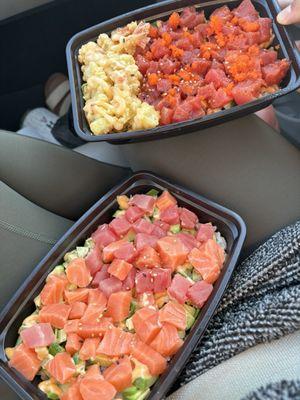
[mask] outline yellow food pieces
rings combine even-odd
[[[159,113],[149,104],[141,101],[138,97],[140,90],[140,82],[142,78],[134,59],[133,54],[137,45],[144,47],[148,41],[149,24],[132,22],[126,26],[113,31],[110,38],[107,34],[100,34],[96,42],[89,42],[81,47],[79,51],[78,59],[82,66],[83,79],[86,83],[82,87],[83,94],[85,101],[84,111],[92,132],[96,135],[133,130],[147,129],[155,127],[159,124]]]

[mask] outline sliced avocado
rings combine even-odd
[[[202,277],[200,273],[199,273],[194,269],[193,268],[192,275],[192,280],[195,282],[202,280]]]
[[[140,391],[134,386],[133,386],[126,388],[122,393],[123,400],[124,399],[128,399],[135,398],[130,396],[136,396],[136,394]]]
[[[50,354],[54,356],[59,353],[64,352],[65,352],[65,349],[57,343],[53,342],[55,343],[53,343],[49,346],[49,350],[48,348]]]
[[[106,355],[101,354],[96,356],[94,362],[98,364],[101,367],[107,367],[111,365],[115,360]]]
[[[130,305],[130,309],[129,316],[131,317],[135,312],[137,308],[137,301],[134,299],[132,299]]]
[[[153,385],[157,379],[157,377],[144,378],[140,377],[141,378],[137,378],[133,383],[133,385],[137,387],[138,389],[143,390],[147,389]]]
[[[81,362],[79,361],[81,361],[79,357],[79,353],[78,352],[73,355],[73,360],[76,366],[77,365]]]
[[[187,233],[193,236],[197,235],[196,234],[196,230],[194,229],[183,229],[182,232]]]
[[[155,206],[152,216],[153,220],[157,220],[160,219],[160,210],[156,207]]]
[[[91,249],[93,248],[95,244],[92,238],[88,238],[88,240],[87,238],[84,244],[84,247],[88,247],[86,248]]]
[[[47,393],[47,398],[53,400],[59,400],[59,396],[56,394],[52,392],[48,392],[50,393]]]
[[[68,263],[77,258],[78,258],[78,255],[76,250],[72,250],[74,251],[68,252],[64,255],[64,261]]]
[[[150,392],[150,389],[142,390],[137,389],[135,386],[133,386],[126,389],[122,392],[122,396],[124,400],[142,400],[146,398]]]
[[[126,319],[125,323],[126,327],[129,331],[133,332],[135,331],[134,326],[132,321],[132,317],[127,319]]]
[[[67,340],[67,336],[65,331],[62,329],[55,329],[56,344],[57,343],[59,344],[65,342]]]
[[[114,218],[117,218],[123,216],[125,214],[125,210],[118,209],[113,215]]]
[[[186,311],[186,316],[187,324],[186,328],[187,330],[191,328],[195,322],[197,314],[197,310],[193,307],[189,305],[185,304],[184,307]]]
[[[155,189],[151,189],[145,194],[149,196],[157,197],[159,193],[159,191]]]
[[[186,278],[191,278],[192,276],[192,272],[193,268],[191,264],[187,263],[182,265],[181,265],[177,267],[176,271],[180,274]]]
[[[186,328],[187,330],[191,328],[195,322],[195,317],[189,313],[187,313],[187,323]]]
[[[78,360],[79,360],[77,364],[75,362],[76,368],[76,374],[81,375],[83,375],[85,372],[86,366],[86,362],[78,358]]]
[[[89,249],[88,248],[83,246],[78,246],[80,247],[76,247],[76,249],[78,257],[82,258],[86,257],[89,251]]]
[[[178,331],[178,337],[179,335],[180,339],[184,339],[186,335],[186,332],[184,331]]]
[[[169,230],[174,234],[179,233],[181,231],[181,227],[180,224],[174,224],[176,225],[171,225],[170,229]]]
[[[132,372],[132,379],[133,383],[136,379],[140,378],[147,379],[153,378],[152,377],[147,366],[136,359],[134,358],[132,358],[132,362],[133,362],[135,367],[134,368]]]
[[[129,242],[133,242],[134,241],[136,236],[136,232],[132,229],[130,229],[126,235],[125,235],[123,239],[129,241]]]
[[[17,346],[22,343],[22,339],[21,336],[18,336],[15,346]]]

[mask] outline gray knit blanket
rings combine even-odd
[[[237,268],[216,313],[211,322],[201,342],[195,350],[179,379],[179,387],[183,385],[220,363],[249,348],[261,343],[269,342],[300,329],[300,220],[294,224],[283,229],[274,235],[241,264]],[[267,387],[256,390],[243,400],[269,400],[300,399],[300,381],[295,382],[280,382],[271,384]]]

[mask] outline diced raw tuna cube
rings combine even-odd
[[[132,226],[136,233],[144,233],[149,235],[152,233],[153,229],[153,224],[150,222],[142,218],[138,220],[132,225]]]
[[[204,281],[197,281],[193,286],[188,289],[187,296],[190,301],[196,306],[200,308],[203,306],[209,297],[213,289],[213,285],[208,283]]]
[[[125,243],[117,249],[114,253],[115,258],[120,258],[118,259],[124,260],[128,262],[132,262],[135,258],[137,254],[136,250],[131,242],[126,242],[128,243]]]
[[[107,224],[103,224],[98,227],[96,231],[92,234],[92,238],[95,242],[101,248],[103,248],[113,242],[117,240],[117,237],[115,233],[110,230],[108,225]]]
[[[139,251],[144,247],[147,245],[148,245],[155,248],[158,238],[155,236],[142,233],[138,233],[135,238],[135,244],[137,251]]]
[[[100,282],[105,279],[109,278],[110,274],[109,276],[108,269],[109,265],[108,264],[104,264],[101,269],[101,270],[96,273],[92,282],[91,286],[94,287],[98,287]]]
[[[171,283],[171,269],[155,268],[152,271],[152,276],[154,281],[154,285],[153,287],[154,293],[157,293],[162,292],[166,290],[170,287]]]
[[[181,226],[186,229],[193,229],[198,221],[198,218],[196,214],[189,210],[185,208],[180,208],[179,210],[180,216]]]
[[[94,276],[101,268],[103,264],[102,257],[100,249],[101,248],[97,245],[96,244],[92,250],[91,250],[85,259],[86,265],[88,268],[92,276],[93,275]]]
[[[279,84],[286,74],[287,71],[290,65],[288,61],[286,60],[279,60],[267,65],[262,68],[263,76],[263,78],[267,84],[268,85],[272,85]]]
[[[128,208],[125,213],[125,216],[130,223],[134,223],[136,221],[144,215],[144,211],[140,209],[136,206],[133,205]]]
[[[178,224],[179,222],[179,209],[177,205],[173,205],[161,211],[160,218],[163,222],[167,222],[166,223],[171,225]]]
[[[204,242],[208,240],[213,238],[214,233],[214,229],[211,223],[208,223],[204,224],[199,224],[198,231],[196,237],[197,240],[201,242]],[[196,247],[198,246],[193,246]]]
[[[105,295],[108,299],[111,294],[122,290],[122,281],[114,277],[110,277],[101,281],[99,284],[99,288]]]
[[[138,195],[134,195],[130,201],[130,205],[134,205],[138,207],[146,213],[151,214],[153,211],[155,204],[156,199],[152,196],[140,194],[136,194]]]
[[[109,225],[112,230],[120,237],[122,237],[130,230],[131,226],[131,225],[124,216],[119,218],[116,218],[112,220],[112,221]]]
[[[191,282],[179,274],[176,274],[172,280],[171,285],[168,290],[168,293],[170,297],[176,300],[181,304],[184,304],[187,299],[187,293],[192,284]]]
[[[52,328],[50,323],[39,323],[32,326],[21,331],[20,335],[23,341],[27,347],[32,348],[48,346],[55,341],[55,336]]]
[[[145,269],[145,270],[137,272],[135,280],[137,293],[140,293],[149,292],[153,291],[154,285],[154,280],[152,276],[151,271],[150,269]]]
[[[188,233],[182,232],[181,232],[176,235],[184,244],[189,250],[190,251],[195,247],[197,247],[199,243],[194,236]]]
[[[135,268],[132,268],[124,281],[123,280],[122,290],[129,290],[133,289],[135,284],[136,270]]]

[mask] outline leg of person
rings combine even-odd
[[[133,170],[145,169],[164,176],[236,211],[244,218],[247,225],[247,234],[246,247],[247,253],[259,243],[284,226],[296,220],[300,215],[300,151],[255,115],[252,115],[209,129],[159,141],[147,142],[125,145],[124,150]]]
[[[98,161],[57,145],[12,133],[0,130],[0,179],[22,195],[41,207],[67,218],[76,219],[94,203],[102,195],[131,173],[130,169],[117,165],[113,165]]]
[[[1,269],[0,292],[0,310],[7,303],[17,288],[22,284],[24,280],[41,259],[50,249],[67,229],[72,225],[73,221],[60,217],[37,206],[23,197],[8,186],[0,181],[0,237]],[[19,397],[10,390],[6,384],[0,381],[0,399],[7,400],[15,400]]]

